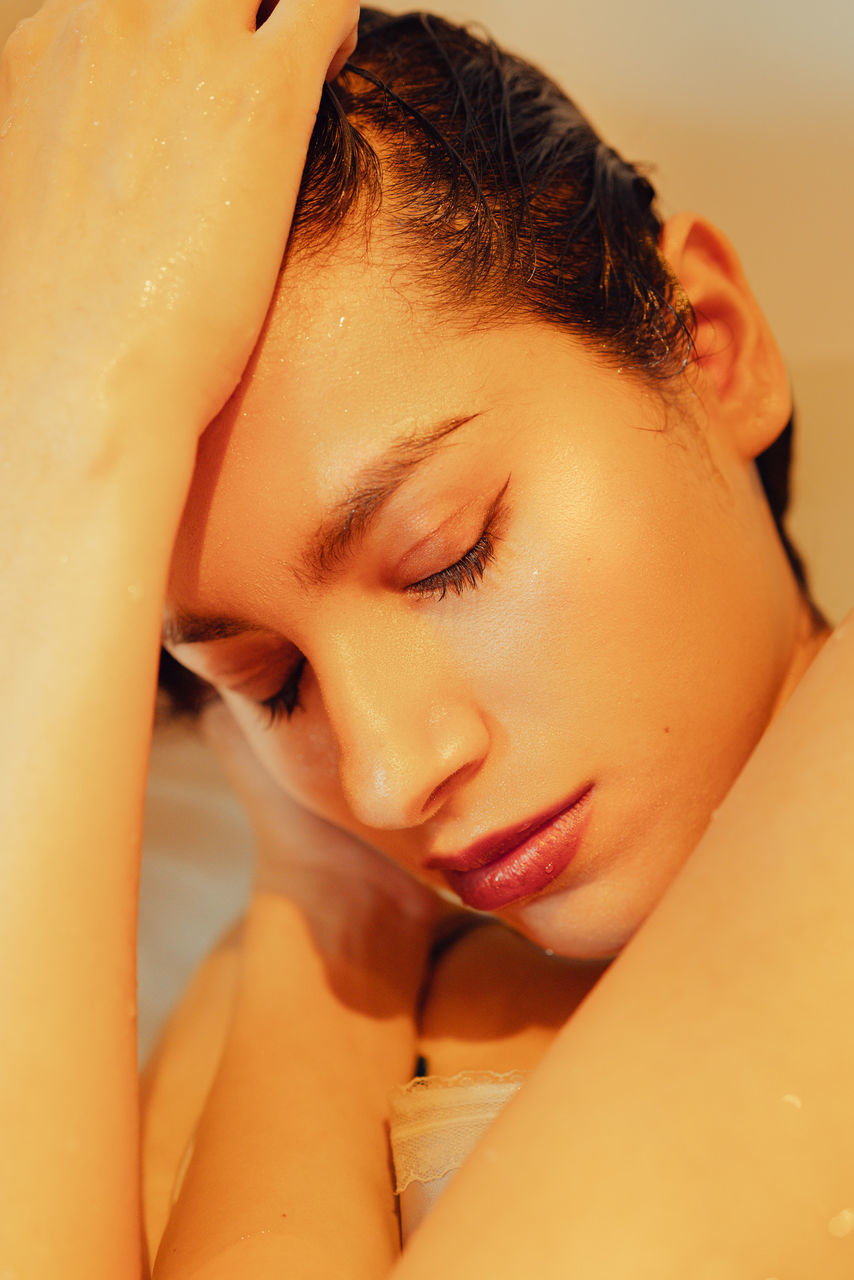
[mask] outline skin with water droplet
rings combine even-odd
[[[828,1227],[829,1233],[836,1238],[841,1238],[850,1234],[854,1229],[854,1211],[846,1208],[830,1220]]]

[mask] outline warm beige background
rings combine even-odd
[[[801,414],[794,530],[811,566],[818,599],[836,620],[854,603],[851,495],[854,488],[854,434],[850,407],[854,402],[854,237],[850,231],[854,201],[854,6],[847,0],[722,0],[693,6],[682,0],[588,0],[571,5],[564,0],[434,0],[433,8],[459,20],[484,21],[500,41],[538,61],[566,86],[611,141],[630,159],[654,163],[666,212],[693,206],[719,223],[733,238],[788,357]],[[214,763],[183,734],[158,734],[152,773],[143,877],[140,964],[140,1034],[143,1053],[196,956],[241,906],[248,877],[249,834],[227,795],[218,790]],[[0,40],[17,19],[36,8],[35,0],[0,0]],[[388,0],[386,6],[402,12],[412,5]]]

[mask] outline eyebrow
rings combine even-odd
[[[256,624],[232,615],[209,615],[195,614],[178,607],[165,618],[162,629],[162,643],[169,646],[176,646],[211,642],[262,631]]]
[[[327,580],[342,567],[355,547],[366,535],[384,506],[416,467],[437,453],[452,434],[479,417],[480,412],[448,419],[424,430],[408,432],[398,437],[382,455],[368,464],[359,472],[354,485],[324,516],[310,540],[302,558],[301,580],[310,585],[316,585]]]
[[[447,419],[426,429],[410,431],[398,437],[381,456],[367,464],[358,474],[352,488],[328,510],[310,538],[295,576],[304,585],[317,585],[328,580],[341,570],[357,545],[366,535],[384,506],[416,467],[437,453],[452,434],[481,416],[478,412]],[[212,642],[262,630],[255,623],[230,615],[199,615],[178,608],[163,624],[163,641],[172,646]]]

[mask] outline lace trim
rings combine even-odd
[[[521,1085],[526,1077],[526,1073],[518,1070],[502,1073],[482,1069],[475,1071],[463,1071],[451,1076],[428,1075],[414,1078],[405,1084],[396,1087],[391,1096],[393,1105],[397,1098],[422,1092],[456,1088],[482,1084],[487,1085],[514,1083]]]
[[[396,1182],[396,1190],[399,1195],[413,1182],[425,1183],[446,1177],[457,1170],[506,1104],[526,1079],[523,1072],[495,1073],[486,1071],[460,1072],[452,1077],[428,1076],[415,1079],[395,1090],[390,1097],[390,1135]]]

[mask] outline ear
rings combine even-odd
[[[776,439],[790,418],[792,409],[788,375],[778,347],[765,318],[748,285],[736,253],[724,235],[706,221],[691,213],[682,213],[665,222],[658,245],[692,305],[696,318],[695,343],[700,396],[708,410],[722,423],[739,453],[746,459],[754,459]]]

